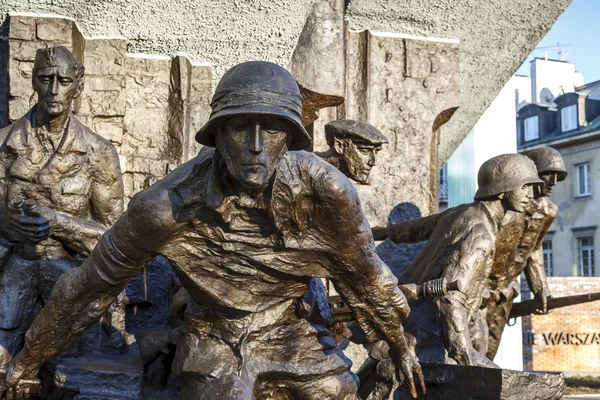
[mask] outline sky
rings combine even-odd
[[[600,36],[597,31],[600,24],[600,0],[573,0],[572,2],[537,46],[537,48],[547,46],[555,47],[557,43],[568,45],[560,48],[568,52],[566,61],[574,64],[577,71],[583,73],[585,83],[600,80]],[[533,51],[517,72],[517,74],[530,76],[530,65],[529,61],[535,57],[543,57],[546,50],[549,59],[558,59],[556,49],[548,48]]]

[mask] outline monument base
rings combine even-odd
[[[563,374],[541,373],[478,367],[431,363],[422,362],[422,366],[427,390],[427,396],[420,395],[419,399],[438,400],[474,399],[481,400],[553,400],[561,398],[565,385]],[[394,393],[394,400],[413,400],[408,390],[403,387]]]
[[[69,359],[59,359],[54,377],[54,383],[63,394],[72,393],[80,400],[138,400],[142,398],[142,389],[144,372],[140,362],[135,362],[127,357],[108,357],[103,359],[82,357]]]

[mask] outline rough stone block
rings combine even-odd
[[[103,76],[110,75],[124,75],[125,71],[126,45],[126,40],[115,38],[113,39],[86,39],[84,64],[86,68],[86,74]]]
[[[16,121],[28,112],[30,108],[29,102],[27,98],[18,97],[20,98],[13,98],[9,100],[9,112],[8,117],[10,121]]]
[[[114,145],[121,145],[123,138],[123,117],[97,117],[93,118],[92,129],[97,133],[106,139],[111,141]]]
[[[36,28],[35,23],[35,19],[30,17],[20,16],[9,16],[9,39],[21,40],[25,40],[30,41],[35,40],[35,34]]]
[[[89,358],[62,359],[58,361],[54,379],[54,383],[64,391],[78,392],[77,399],[137,400],[141,398],[141,390],[143,382],[143,369],[139,361],[128,359],[124,357],[102,358]]]
[[[37,39],[45,41],[57,42],[63,44],[71,44],[72,40],[73,21],[60,18],[44,18],[38,20],[36,24],[36,35]]]
[[[15,40],[10,42],[10,55],[11,59],[21,61],[27,61],[31,62],[35,61],[35,56],[38,49],[44,47],[41,43],[33,41],[19,41]]]
[[[19,62],[18,65],[19,74],[21,78],[26,79],[29,84],[30,88],[31,86],[31,79],[32,79],[34,63],[30,62]]]
[[[127,104],[127,108],[164,109],[168,107],[169,101],[171,78],[171,59],[157,58],[159,59],[127,57],[127,80],[126,85],[128,89]]]

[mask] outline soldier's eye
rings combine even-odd
[[[60,79],[59,81],[61,85],[66,86],[70,85],[73,81],[74,80],[68,79]]]
[[[46,84],[48,84],[50,80],[48,77],[39,77],[38,79],[41,83]]]

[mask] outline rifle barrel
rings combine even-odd
[[[579,295],[573,295],[547,299],[547,309],[549,310],[580,304],[596,301],[600,300],[600,292],[596,292],[594,293],[590,293]],[[535,313],[540,307],[540,303],[535,299],[533,299],[513,304],[509,317],[510,319],[524,316]]]

